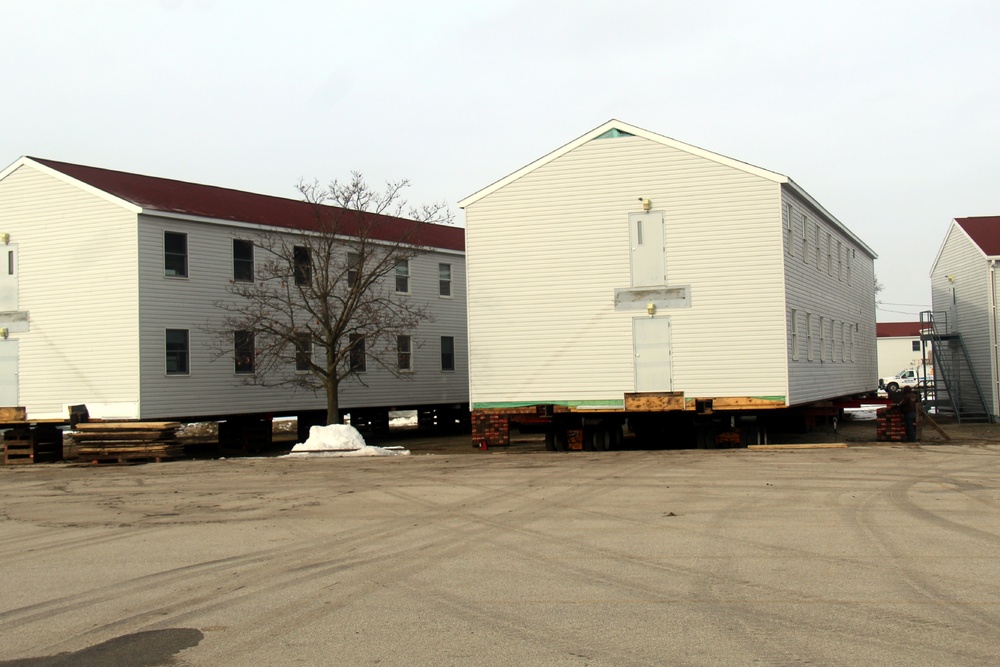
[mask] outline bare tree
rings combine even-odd
[[[218,356],[237,353],[236,363],[252,370],[244,381],[267,386],[294,386],[326,394],[327,424],[339,421],[339,389],[346,380],[364,382],[357,373],[371,362],[398,377],[397,336],[410,334],[421,321],[431,319],[424,305],[396,291],[396,269],[427,250],[425,241],[430,223],[450,224],[453,216],[443,203],[409,209],[402,195],[409,181],[389,182],[383,191],[372,189],[356,171],[347,182],[335,181],[323,188],[318,182],[300,182],[298,188],[311,211],[309,229],[262,231],[253,235],[253,275],[251,280],[234,281],[227,287],[231,298],[216,304],[226,314],[218,330]]]

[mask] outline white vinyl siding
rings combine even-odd
[[[932,305],[936,320],[943,322],[947,318],[949,331],[961,334],[975,370],[977,379],[995,416],[999,414],[997,383],[997,360],[992,352],[994,343],[991,322],[991,301],[989,261],[981,250],[956,223],[952,223],[931,273]]]
[[[21,165],[0,182],[0,227],[18,247],[19,309],[30,313],[29,331],[9,334],[20,342],[19,399],[30,419],[67,418],[66,405],[87,404],[93,417],[137,418],[139,393],[138,362],[138,305],[135,215],[132,211],[81,189],[30,165]],[[156,261],[162,276],[162,255]]]
[[[790,404],[798,404],[873,390],[877,385],[874,292],[874,259],[859,248],[852,259],[854,241],[837,225],[821,216],[789,188],[784,188],[783,200],[792,206],[793,215],[805,215],[809,220],[809,240],[816,253],[808,263],[797,260],[785,262],[786,303],[788,308],[810,313],[806,318],[813,320],[810,333],[816,341],[808,346],[807,358],[825,362],[789,364]],[[838,279],[838,270],[831,266],[829,271],[820,256],[822,250],[829,248],[836,252],[838,242],[845,252],[847,282]],[[837,323],[844,324],[839,340]],[[822,243],[813,243],[813,239],[822,239]],[[843,358],[857,363],[843,363]]]
[[[641,211],[639,196],[650,199],[653,211],[663,211],[669,285],[690,286],[691,308],[664,308],[656,314],[671,317],[673,388],[691,396],[785,396],[786,388],[787,333],[781,272],[784,253],[779,185],[760,176],[640,137],[592,140],[526,174],[469,205],[466,211],[470,301],[469,308],[472,369],[470,380],[472,403],[589,401],[617,403],[634,388],[632,314],[614,311],[614,289],[630,286],[628,213]]]
[[[234,375],[231,330],[221,342],[213,329],[220,328],[222,315],[214,303],[232,298],[225,289],[232,277],[232,238],[253,240],[253,232],[217,224],[174,220],[151,216],[140,216],[139,252],[143,261],[140,276],[142,303],[142,365],[143,419],[239,413],[325,409],[325,396],[305,390],[244,384],[245,375]],[[463,352],[467,343],[465,312],[464,258],[461,254],[433,251],[409,259],[411,295],[426,301],[435,321],[423,323],[412,332],[414,373],[403,381],[369,360],[363,384],[351,377],[340,386],[342,408],[385,405],[468,401],[466,386],[459,374],[467,374],[467,359]],[[181,281],[163,278],[160,240],[164,229],[188,233],[190,279]],[[163,369],[163,331],[167,329],[190,329],[191,348],[190,371],[187,376],[167,376]],[[442,378],[437,350],[441,335],[455,336],[456,372]],[[435,299],[438,291],[438,264],[443,261],[451,264],[453,299]],[[324,358],[321,346],[313,344],[312,356],[317,362]],[[391,291],[395,282],[394,272],[387,277]],[[389,363],[395,363],[395,348],[388,353]],[[220,357],[218,353],[224,345],[226,352]],[[294,373],[294,364],[289,364],[289,373]]]

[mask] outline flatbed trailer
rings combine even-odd
[[[847,397],[788,407],[783,401],[768,398],[736,397],[691,398],[675,392],[626,394],[622,407],[583,407],[554,404],[536,404],[495,408],[472,408],[473,445],[482,448],[509,446],[511,425],[526,424],[545,432],[546,448],[552,451],[605,451],[620,448],[627,432],[652,446],[686,448],[691,447],[706,448],[739,447],[767,444],[771,432],[805,432],[822,422],[835,424],[847,406],[860,403],[860,397]]]

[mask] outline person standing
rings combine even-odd
[[[916,418],[919,405],[919,397],[912,387],[907,386],[903,388],[902,395],[897,404],[903,417],[908,442],[916,442]]]

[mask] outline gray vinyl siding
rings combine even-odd
[[[783,219],[788,229],[787,214],[791,213],[790,233],[786,233],[784,254],[788,352],[789,404],[793,405],[875,390],[878,378],[876,334],[875,327],[874,258],[855,243],[830,220],[786,187],[783,191]],[[811,316],[814,352],[811,361],[807,349],[809,338],[805,328],[807,314]],[[797,318],[797,353],[792,348],[792,312]],[[807,221],[808,243],[803,244],[802,229],[803,215]],[[827,240],[828,233],[834,257],[828,265]],[[821,336],[818,329],[820,317],[827,331]],[[836,257],[838,241],[843,258],[839,264]],[[845,337],[848,341],[847,361],[843,360]],[[824,355],[818,354],[821,339],[825,344]],[[829,326],[833,322],[832,355]],[[848,328],[854,329],[852,350]],[[817,231],[820,241],[817,260]]]
[[[253,239],[253,230],[217,224],[140,215],[139,230],[143,418],[151,418],[267,412],[278,414],[325,408],[325,395],[301,389],[248,385],[234,372],[231,342],[217,338],[223,314],[214,304],[232,298],[225,289],[232,278],[232,239]],[[467,401],[464,302],[464,264],[462,254],[434,253],[411,260],[411,298],[426,302],[435,319],[413,333],[414,372],[411,380],[399,380],[370,361],[362,383],[347,380],[340,389],[341,407],[408,405]],[[164,336],[167,328],[190,330],[190,372],[186,375],[165,374]],[[163,277],[163,231],[181,232],[188,235],[188,278]],[[456,371],[445,373],[440,372],[439,338],[442,334],[456,337]],[[438,299],[438,262],[453,264],[453,299]]]
[[[614,289],[630,285],[628,213],[641,211],[640,197],[652,200],[652,210],[665,213],[667,284],[690,287],[691,307],[659,310],[655,316],[671,319],[673,389],[689,396],[786,396],[786,353],[779,184],[764,178],[642,137],[594,139],[528,173],[469,205],[466,210],[469,282],[470,392],[473,404],[515,402],[618,401],[634,389],[632,319],[642,314],[614,311]]]
[[[30,313],[29,331],[10,334],[19,341],[19,400],[31,419],[68,417],[65,405],[88,404],[96,416],[137,417],[139,396],[138,363],[138,306],[135,213],[28,165],[22,165],[0,182],[0,227],[18,247],[19,309]]]
[[[948,331],[961,333],[979,382],[986,395],[988,405],[993,406],[994,416],[998,415],[996,387],[996,361],[992,352],[991,301],[989,263],[983,252],[956,223],[952,223],[931,274],[932,306],[937,322],[947,317]],[[947,277],[952,275],[954,283]]]

